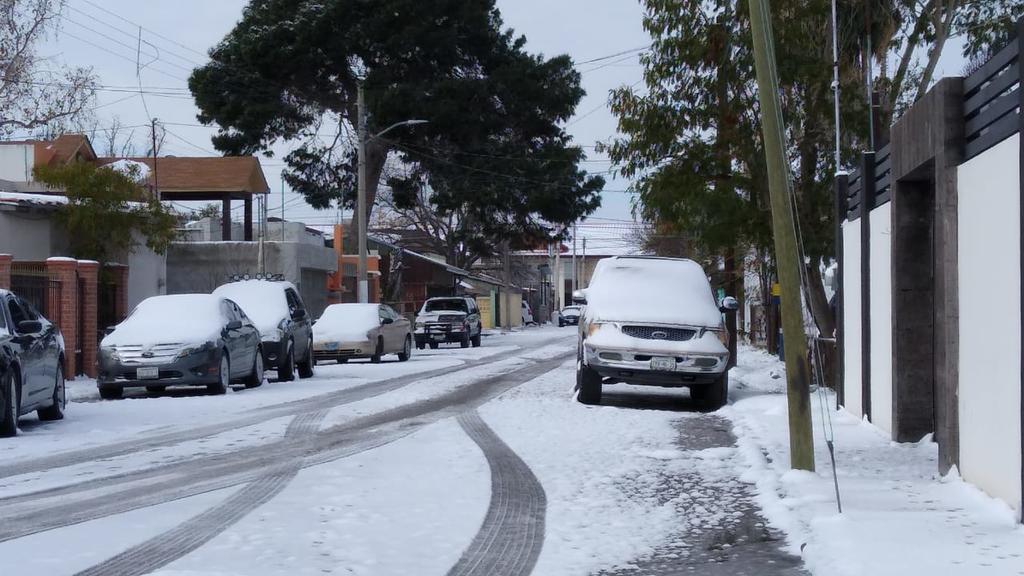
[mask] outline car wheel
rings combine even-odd
[[[398,353],[398,357],[399,361],[403,362],[407,361],[411,358],[412,352],[412,336],[407,336],[402,352]]]
[[[417,342],[416,347],[418,350],[422,350],[426,348],[426,344],[422,342]]]
[[[727,404],[728,398],[728,372],[724,372],[714,383],[702,386],[695,386],[690,388],[690,395],[700,409],[710,411],[718,410]]]
[[[431,350],[435,350],[438,349],[439,344],[436,342],[431,342],[430,341],[429,346]]]
[[[476,335],[471,338],[471,343],[473,347],[481,347],[482,327]]]
[[[307,350],[305,358],[298,366],[299,377],[303,379],[314,377],[314,368],[315,362],[313,352],[313,344],[312,339],[310,339],[307,346]]]
[[[577,400],[582,403],[592,405],[600,404],[602,396],[602,378],[595,370],[579,361],[577,368]]]
[[[19,401],[18,388],[13,374],[9,370],[0,377],[0,408],[2,412],[0,423],[0,437],[14,437],[17,433],[17,423],[19,415]]]
[[[225,349],[221,354],[218,382],[207,386],[208,391],[217,395],[225,394],[230,384],[230,360],[227,352]]]
[[[462,348],[466,348],[470,347],[470,336],[469,332],[465,332],[460,342],[460,347]]]
[[[371,356],[370,361],[375,364],[380,363],[383,353],[383,340],[379,337],[375,353]]]
[[[258,347],[256,351],[253,368],[251,374],[246,379],[244,384],[247,389],[255,388],[261,386],[264,380],[264,367],[262,355],[262,350]]]
[[[38,418],[42,421],[54,421],[64,419],[64,410],[66,406],[66,384],[64,378],[62,366],[58,364],[56,372],[55,383],[52,399],[52,406],[37,410]]]
[[[151,393],[157,394],[165,392],[167,387],[160,385],[153,385],[149,386],[146,386],[146,390]]]
[[[560,327],[564,327],[565,325],[564,321],[563,320],[559,320],[558,322],[558,326]]]
[[[115,400],[123,398],[123,387],[99,387],[99,393],[100,397],[105,400]]]
[[[283,357],[281,358],[277,373],[279,381],[292,381],[294,378],[295,367],[294,346],[290,339],[286,344],[287,350]]]

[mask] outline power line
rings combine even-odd
[[[603,61],[633,53],[642,51],[651,48],[650,44],[639,47],[622,51],[612,54],[574,63],[574,66],[579,66]]]
[[[206,58],[206,54],[192,48],[156,32],[146,28],[137,23],[127,19],[122,16],[99,5],[90,0],[81,0],[84,2],[112,16],[133,26],[146,31],[153,35],[166,41],[172,44]]]
[[[138,39],[137,35],[133,32],[129,32],[104,20],[100,19],[89,13],[74,6],[68,6],[73,10],[96,22],[120,33],[130,38],[134,41]],[[197,60],[183,56],[164,47],[162,51],[192,65],[197,65],[201,64]],[[160,48],[149,42],[145,42],[159,51]],[[141,29],[141,27],[133,26],[133,27]]]
[[[62,13],[61,18],[68,22],[76,25],[90,32],[108,40],[118,45],[130,50],[134,50],[138,53],[154,59],[153,62],[160,61],[168,65],[190,73],[192,69],[180,65],[166,60],[161,60],[159,53],[155,54],[140,50],[138,47],[130,45],[111,36],[79,22]]]
[[[136,60],[91,41],[66,30],[62,30],[61,34],[65,35],[92,46],[103,51],[132,63],[132,64],[136,64]],[[149,66],[148,69],[175,80],[183,82],[187,82],[186,80],[170,73],[154,67]]]

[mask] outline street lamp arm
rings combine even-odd
[[[405,126],[411,126],[429,123],[427,120],[408,120],[396,123],[386,128],[380,132],[367,138],[367,142],[371,141],[381,136],[394,129]]]

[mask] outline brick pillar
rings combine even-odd
[[[80,344],[82,352],[82,365],[78,369],[93,379],[97,376],[97,343],[98,331],[97,320],[99,263],[95,261],[78,261],[78,272],[79,280],[83,285],[82,299],[77,305],[84,307],[81,313],[83,324],[83,340]]]
[[[11,289],[11,269],[13,257],[8,254],[0,254],[0,289]]]
[[[115,321],[119,323],[124,320],[128,313],[128,287],[129,267],[124,265],[116,264],[108,264],[107,269],[110,273],[117,290],[117,294],[115,302]],[[100,326],[99,329],[104,329],[108,326]]]
[[[61,287],[58,301],[49,303],[51,310],[59,310],[60,317],[57,322],[65,343],[65,376],[69,378],[73,377],[78,373],[75,361],[78,348],[77,335],[78,307],[78,294],[77,277],[78,261],[68,258],[51,258],[46,261],[46,270],[50,279],[59,281]]]

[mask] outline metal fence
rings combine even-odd
[[[60,280],[51,279],[44,275],[30,274],[11,274],[11,290],[29,303],[52,323],[59,325],[61,321],[61,300],[62,288]]]

